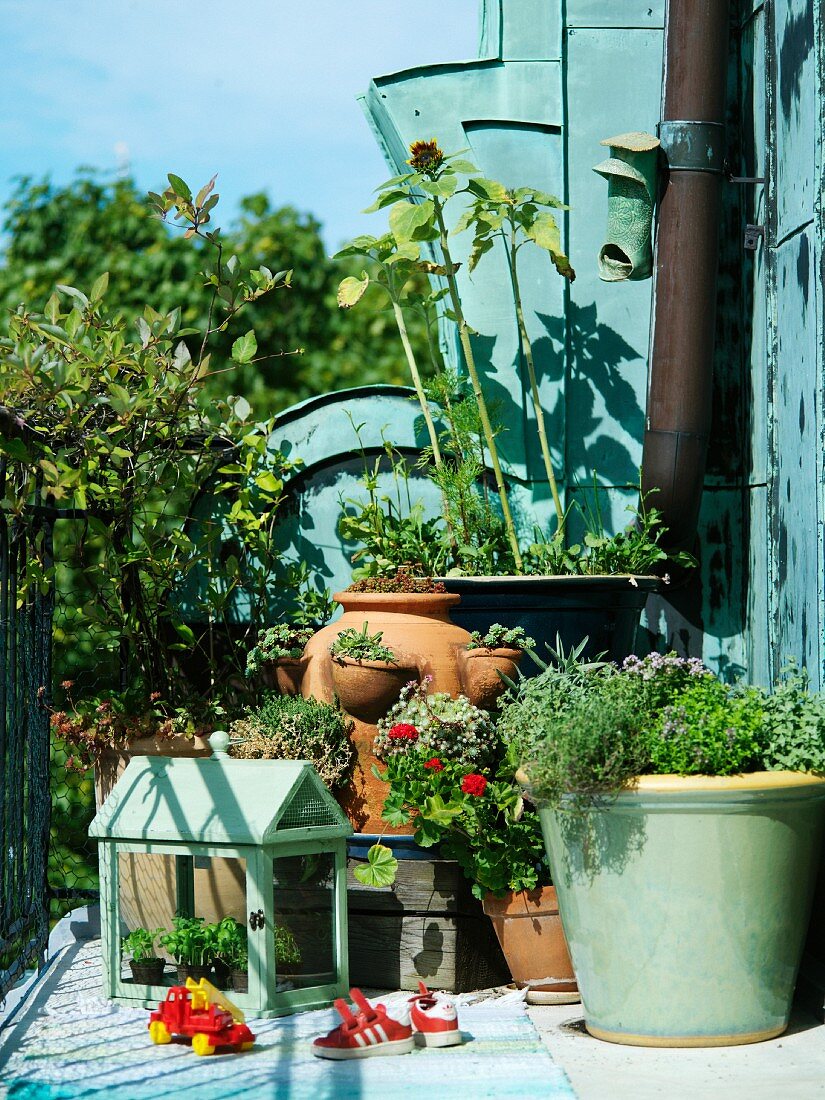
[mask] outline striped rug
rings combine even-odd
[[[187,1095],[192,1100],[437,1100],[478,1100],[486,1098],[529,1100],[569,1100],[575,1096],[563,1071],[555,1064],[533,1026],[520,999],[508,996],[471,1003],[459,998],[459,1022],[468,1040],[463,1046],[439,1050],[422,1049],[406,1055],[336,1063],[317,1059],[310,1053],[310,1041],[339,1022],[333,1010],[314,1011],[275,1020],[250,1022],[257,1044],[251,1052],[199,1058],[185,1045],[152,1046],[147,1033],[147,1012],[112,1005],[101,997],[100,944],[93,940],[67,949],[40,984],[41,988],[4,1033],[0,1054],[0,1095],[15,1100],[73,1100],[110,1097],[120,1100],[160,1100]]]

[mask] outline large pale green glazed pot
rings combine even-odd
[[[794,772],[772,772],[725,778],[662,776],[642,777],[635,787],[583,814],[540,808],[541,822],[564,927],[580,989],[587,1029],[594,1036],[618,1043],[653,1046],[702,1046],[750,1043],[773,1037],[785,1031],[810,912],[825,811],[825,779]]]

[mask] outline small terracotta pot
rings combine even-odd
[[[513,978],[518,988],[526,988],[528,1003],[562,1004],[579,1002],[580,997],[560,918],[555,888],[549,886],[528,892],[511,892],[499,899],[488,892],[483,901],[484,912],[490,917]]]
[[[131,959],[129,964],[134,982],[143,985],[162,985],[165,965],[165,960],[161,958],[152,958],[136,962]]]
[[[462,689],[474,705],[487,710],[497,710],[500,697],[507,691],[507,685],[499,673],[511,679],[516,677],[517,667],[523,655],[523,650],[508,647],[494,648],[479,647],[471,649],[460,650],[458,654],[458,666]]]
[[[374,723],[384,716],[397,700],[404,685],[418,677],[415,665],[377,661],[356,660],[348,657],[335,657],[332,662],[332,679],[334,689],[344,710],[354,717],[364,722]]]
[[[282,658],[265,662],[261,670],[263,683],[267,688],[278,691],[283,696],[296,696],[300,694],[302,680],[308,664],[308,658],[303,656],[299,658]]]

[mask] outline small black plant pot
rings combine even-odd
[[[164,959],[154,957],[137,962],[131,959],[129,963],[133,980],[136,984],[149,985],[157,985],[162,984],[165,965]]]
[[[226,990],[231,988],[231,969],[227,963],[221,959],[216,959],[213,964],[214,975],[213,980],[215,985],[220,989]]]
[[[179,984],[185,984],[187,978],[192,978],[193,981],[198,981],[203,978],[211,980],[213,976],[212,965],[197,966],[186,964],[178,964],[177,969],[177,977]]]
[[[240,993],[248,993],[248,970],[232,969],[230,972],[230,988],[234,991]]]

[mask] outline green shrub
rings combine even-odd
[[[784,670],[772,693],[763,700],[763,716],[765,728],[764,766],[770,770],[780,769],[803,770],[825,774],[825,696],[821,693],[811,694],[808,690],[808,674],[793,664]]]
[[[757,689],[732,688],[712,676],[703,676],[688,685],[661,711],[648,735],[648,761],[644,770],[656,774],[703,775],[731,775],[762,768],[765,730],[764,719],[764,693]]]
[[[333,706],[311,698],[268,694],[262,705],[230,726],[230,755],[241,759],[274,759],[307,760],[313,764],[325,784],[332,789],[347,782],[353,757],[353,749],[349,736],[353,725],[340,710]]]

